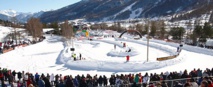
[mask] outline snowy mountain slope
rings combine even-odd
[[[11,18],[14,17],[20,22],[25,23],[29,18],[33,17],[37,18],[41,16],[45,11],[42,11],[34,13],[29,13],[17,12],[14,10],[4,10],[0,11],[0,19],[4,20],[8,20],[11,21]]]
[[[83,18],[87,20],[88,21],[102,21],[121,20],[133,18],[155,17],[160,17],[169,16],[185,12],[189,12],[194,13],[191,17],[199,17],[199,15],[204,14],[210,11],[211,10],[206,10],[206,8],[201,8],[199,7],[206,6],[206,4],[210,4],[209,5],[207,9],[212,8],[211,4],[213,4],[213,1],[205,0],[91,0],[87,1],[81,1],[79,2],[65,7],[54,11],[46,12],[45,13],[41,15],[42,22],[60,21],[77,19],[78,18]],[[197,10],[197,9],[201,9],[198,11],[203,11],[201,12],[193,12]]]
[[[8,10],[1,10],[0,13],[1,14],[6,16],[13,17],[17,15],[17,12],[14,10],[10,10],[12,9]]]

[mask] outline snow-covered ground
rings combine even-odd
[[[74,75],[81,74],[87,74],[96,75],[94,74],[110,76],[111,74],[130,73],[136,73],[141,72],[143,73],[148,72],[157,73],[169,71],[178,71],[186,69],[191,70],[195,68],[205,69],[206,68],[212,68],[213,66],[212,64],[213,60],[212,50],[206,49],[202,49],[195,47],[188,46],[184,45],[183,50],[177,58],[170,60],[158,62],[156,58],[168,56],[176,54],[176,49],[179,44],[172,43],[156,40],[150,40],[149,57],[149,61],[147,62],[147,45],[146,39],[135,40],[131,39],[106,38],[89,41],[90,40],[75,40],[74,43],[75,53],[79,56],[80,52],[85,60],[72,61],[74,59],[70,57],[73,52],[69,51],[72,46],[71,42],[63,42],[62,38],[58,36],[54,36],[46,35],[46,39],[42,42],[22,48],[22,47],[16,49],[10,52],[0,55],[0,65],[2,68],[6,68],[18,71],[25,71],[34,73],[38,72],[39,73],[51,73],[68,75],[70,74]],[[126,55],[130,55],[130,61],[126,63]],[[123,43],[126,43],[127,47],[123,47]],[[114,49],[114,45],[116,45],[116,49]],[[130,49],[132,51],[126,53]]]
[[[12,29],[9,27],[0,26],[0,42],[3,41],[3,37],[4,38],[10,33]]]

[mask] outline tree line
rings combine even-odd
[[[151,37],[159,39],[169,39],[169,36],[172,36],[172,39],[175,40],[182,40],[185,35],[187,39],[192,39],[194,44],[197,43],[197,38],[199,42],[206,42],[206,39],[209,38],[213,38],[213,29],[210,23],[205,23],[204,26],[196,25],[193,31],[191,31],[193,32],[188,34],[183,27],[178,27],[180,26],[173,27],[170,29],[166,29],[166,25],[163,20],[152,21],[146,20],[145,19],[145,23],[137,23],[139,22],[130,23],[132,24],[128,27],[122,27],[126,24],[123,22],[114,22],[111,26],[107,26],[109,25],[105,23],[95,24],[91,25],[90,29],[108,30],[112,30],[120,32],[122,32],[128,29],[134,29],[138,31],[143,35],[145,35],[149,34]],[[73,24],[68,22],[67,20],[60,24],[58,22],[54,22],[47,24],[39,22],[41,21],[37,18],[30,18],[25,25],[25,27],[29,34],[33,36],[34,40],[36,40],[43,35],[42,30],[44,28],[52,28],[55,30],[51,33],[54,34],[60,35],[68,39],[70,39],[75,36],[75,30]],[[188,26],[192,26],[190,25],[188,24]],[[10,24],[13,25],[15,24]]]
[[[209,23],[205,23],[204,26],[202,26],[198,24],[196,24],[194,29],[190,29],[192,30],[191,32],[187,32],[185,28],[180,26],[176,26],[169,28],[171,29],[166,29],[166,25],[165,25],[164,21],[160,20],[158,21],[146,21],[145,25],[140,23],[140,24],[136,22],[131,24],[127,29],[126,27],[122,27],[121,24],[123,22],[115,22],[110,26],[109,26],[105,23],[95,24],[91,26],[91,29],[110,30],[114,30],[120,32],[122,32],[128,29],[134,29],[138,31],[143,35],[147,35],[149,33],[150,36],[154,38],[161,39],[169,39],[169,36],[172,36],[172,40],[175,40],[180,41],[184,39],[184,38],[187,39],[193,40],[193,45],[196,45],[197,42],[204,42],[208,41],[205,39],[209,38],[213,38],[213,26]],[[193,26],[188,23],[187,22],[187,27],[191,27]],[[125,24],[124,22],[123,24]]]

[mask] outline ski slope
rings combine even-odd
[[[81,74],[87,74],[96,75],[94,74],[110,76],[111,74],[130,73],[136,73],[140,72],[143,73],[148,72],[157,73],[169,71],[178,71],[186,69],[191,70],[195,68],[205,69],[206,68],[212,68],[213,56],[207,51],[213,51],[208,49],[199,50],[200,48],[184,46],[184,47],[180,55],[175,59],[160,62],[155,60],[157,59],[155,58],[168,56],[176,54],[176,49],[179,44],[170,43],[162,41],[156,40],[150,40],[149,60],[147,63],[147,56],[146,49],[147,51],[146,43],[146,39],[135,40],[131,39],[106,38],[89,41],[90,40],[75,40],[74,43],[75,52],[78,56],[80,52],[85,60],[72,61],[74,60],[71,57],[72,51],[71,53],[70,49],[73,45],[62,42],[62,38],[58,36],[54,36],[46,35],[46,39],[42,42],[32,45],[22,48],[24,47],[17,48],[10,52],[0,55],[0,65],[2,68],[6,68],[18,71],[24,71],[34,73],[38,72],[39,73],[49,73],[69,75],[70,74],[74,75]],[[130,61],[126,63],[126,55],[130,55]],[[123,44],[121,43],[126,43],[127,47],[123,48]],[[127,52],[125,51],[131,48],[131,52]],[[116,49],[114,49],[114,45],[116,45]]]

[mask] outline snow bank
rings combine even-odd
[[[193,52],[200,53],[213,56],[213,50],[199,47],[187,45],[185,45],[181,48],[184,50],[185,50]],[[153,40],[149,40],[152,42],[161,44],[168,45],[174,47],[178,47],[179,45],[180,44],[168,42],[159,40],[151,39]]]
[[[127,55],[131,56],[135,56],[139,54],[137,51],[138,50],[133,49],[135,48],[129,47],[131,48],[127,48],[123,50],[119,51],[114,50],[110,51],[107,55],[109,56],[116,57],[126,57]],[[130,49],[132,50],[130,52],[126,52]]]
[[[170,53],[170,57],[172,55],[176,55],[177,54],[176,49],[177,48],[170,48],[163,46],[165,45],[160,45],[156,43],[149,42],[149,46],[153,48],[161,50],[167,52],[169,55]],[[147,45],[147,41],[137,40],[127,39],[117,38],[117,40],[124,41],[132,42],[144,45]]]
[[[128,72],[145,71],[150,70],[157,69],[173,65],[183,62],[184,54],[179,54],[181,55],[176,58],[171,60],[161,61],[162,62],[156,61],[148,61],[150,62],[142,61],[131,61],[127,62],[124,60],[117,62],[119,61],[114,61],[96,60],[92,59],[76,61],[73,61],[71,57],[71,52],[69,52],[69,47],[66,47],[62,52],[61,56],[59,57],[61,62],[65,64],[65,66],[71,69],[78,70],[94,70],[112,72]],[[151,47],[165,51],[172,55],[176,53],[176,48],[172,47],[169,47],[153,43],[150,43],[150,47]],[[98,43],[95,41],[105,42],[110,44],[114,44],[120,47],[122,47],[121,43],[115,41],[105,40],[93,40],[96,42],[88,41],[83,42],[85,43],[89,43],[93,45],[97,45]],[[144,45],[146,45],[146,42],[142,41],[123,39],[116,39],[122,41],[127,41]],[[111,51],[109,55],[114,56],[125,56],[128,54],[122,52],[118,53]],[[132,48],[133,50],[132,54],[130,51],[129,55],[133,55],[138,53],[134,51],[134,48]]]

